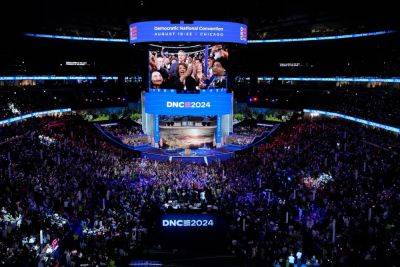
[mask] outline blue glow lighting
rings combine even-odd
[[[391,77],[387,78],[373,77],[279,77],[278,80],[281,81],[306,81],[327,82],[373,82],[392,83],[400,83],[400,77]]]
[[[61,113],[71,112],[71,108],[65,108],[61,109],[58,109],[43,111],[36,112],[30,113],[15,117],[10,118],[3,120],[0,121],[0,125],[4,125],[13,123],[28,119],[34,117],[36,117],[45,115],[45,116]]]
[[[104,80],[118,80],[118,77],[116,76],[102,76],[101,79]]]
[[[331,36],[310,37],[298,38],[290,38],[278,39],[256,40],[248,40],[248,43],[272,43],[293,42],[297,42],[316,41],[331,40],[346,39],[355,38],[366,37],[383,35],[392,33],[396,32],[393,30],[388,30],[384,31],[381,31],[364,33],[350,34]]]
[[[323,111],[321,110],[307,109],[303,109],[303,112],[308,113],[312,113],[316,115],[323,115],[331,117],[335,117],[355,122],[365,125],[374,127],[382,129],[393,132],[399,134],[400,132],[400,128],[398,128],[374,122],[367,120],[354,117],[334,112]]]
[[[272,43],[295,42],[318,41],[331,40],[346,39],[355,38],[376,36],[394,33],[397,31],[391,30],[387,30],[385,31],[381,31],[364,33],[350,34],[331,36],[308,37],[300,38],[288,38],[278,39],[256,40],[247,40],[247,43]],[[70,36],[47,34],[29,33],[25,33],[25,36],[39,38],[58,39],[65,40],[88,41],[102,42],[125,43],[129,43],[129,39],[91,37]]]
[[[86,41],[105,42],[124,43],[128,43],[129,41],[128,39],[108,38],[90,37],[70,36],[59,35],[45,34],[29,33],[25,33],[25,36],[39,38],[58,39],[67,40]]]
[[[267,77],[263,76],[261,77],[257,77],[257,80],[260,81],[270,81],[274,79],[273,77]]]
[[[97,79],[96,76],[0,76],[0,81],[9,81],[28,80],[95,80]]]

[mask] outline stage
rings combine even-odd
[[[203,148],[191,149],[189,155],[185,153],[185,149],[181,148],[177,149],[167,149],[155,148],[149,145],[142,146],[138,146],[133,149],[140,152],[142,158],[151,159],[161,161],[180,161],[190,163],[201,163],[208,164],[218,160],[222,161],[234,157],[234,153],[243,149],[241,146],[229,145],[218,148]]]
[[[140,157],[160,161],[178,161],[190,163],[209,164],[216,161],[223,161],[231,158],[235,156],[235,153],[247,150],[266,142],[268,137],[279,127],[280,123],[272,123],[268,125],[263,132],[252,139],[250,143],[244,145],[234,144],[226,144],[220,147],[201,147],[189,149],[185,148],[156,148],[151,143],[135,145],[131,145],[124,143],[121,139],[114,135],[108,130],[109,124],[94,124],[95,128],[111,143],[119,147],[140,153]],[[118,127],[118,123],[114,123],[112,127]]]

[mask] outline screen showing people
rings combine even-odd
[[[154,47],[149,53],[149,74],[150,88],[155,89],[159,88],[164,89],[174,89],[180,92],[194,92],[202,89],[227,88],[227,63],[229,54],[227,48],[223,45],[217,45],[209,46],[199,45],[187,47]]]

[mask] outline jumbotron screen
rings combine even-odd
[[[202,89],[227,88],[227,75],[229,51],[225,45],[217,44],[215,45],[176,46],[172,47],[164,46],[153,46],[149,52],[149,88],[154,89],[174,89],[178,91],[194,92]]]

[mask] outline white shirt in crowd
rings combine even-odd
[[[295,257],[292,255],[291,254],[288,258],[289,264],[294,264],[295,262]]]
[[[206,199],[205,194],[205,192],[203,191],[201,192],[200,193],[200,198],[201,200],[205,200]]]
[[[298,262],[301,261],[302,253],[303,252],[299,251],[296,253],[297,260]]]

